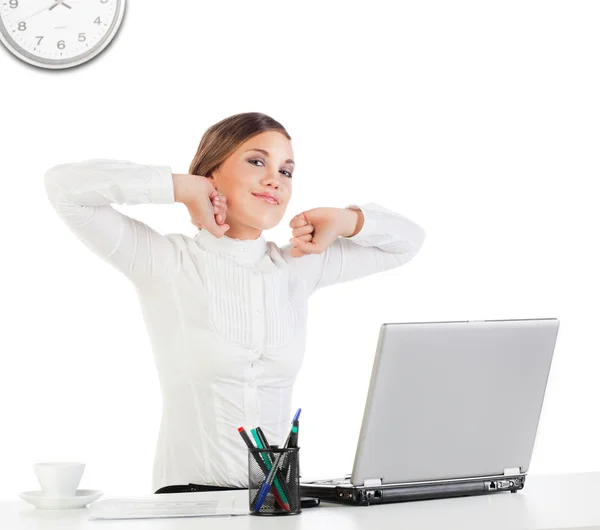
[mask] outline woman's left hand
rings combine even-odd
[[[359,219],[359,211],[353,209],[343,208],[320,207],[305,211],[297,215],[290,221],[289,226],[293,229],[292,233],[294,237],[289,240],[293,247],[290,253],[292,257],[300,257],[306,254],[322,253],[340,236],[350,237],[356,233]]]

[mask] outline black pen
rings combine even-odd
[[[264,447],[270,449],[271,447],[264,433],[260,427],[259,426],[255,429]]]
[[[300,421],[296,420],[293,422],[293,426],[288,439],[288,447],[293,448],[297,448],[298,446],[298,438],[299,422]]]

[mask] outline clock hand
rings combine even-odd
[[[46,3],[44,7],[38,10],[33,13],[26,16],[21,19],[23,22],[27,20],[44,11],[48,10],[48,8],[52,9],[54,7],[59,4],[55,3],[51,4]]]
[[[69,9],[72,9],[72,7],[63,0],[56,0],[56,3],[50,7],[50,11],[60,4],[61,5],[63,5]]]
[[[43,8],[41,8],[34,12],[22,18],[20,21],[23,22],[47,10],[50,11],[60,4],[62,3],[66,8],[72,9],[72,7],[64,2],[64,0],[53,0],[55,1],[51,4],[46,3]],[[77,0],[70,0],[71,3],[77,3]]]

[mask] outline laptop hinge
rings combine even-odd
[[[516,467],[518,468],[505,468],[504,471],[504,475],[519,475],[521,474],[521,470],[520,467]]]
[[[382,485],[382,481],[381,477],[376,479],[365,479],[364,482],[364,486],[367,487],[377,487]]]

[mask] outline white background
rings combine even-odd
[[[80,487],[100,489],[109,494],[150,494],[153,457],[161,410],[160,391],[149,343],[134,290],[121,274],[88,251],[58,219],[44,196],[43,172],[55,164],[99,157],[169,165],[174,172],[186,172],[205,129],[218,120],[238,112],[259,111],[273,116],[290,131],[295,153],[294,197],[280,226],[264,235],[284,246],[290,236],[289,219],[304,209],[374,201],[411,217],[426,229],[428,236],[421,253],[405,267],[320,291],[311,300],[306,359],[295,389],[294,406],[302,407],[301,441],[304,476],[350,472],[380,322],[496,318],[559,317],[561,326],[530,473],[600,470],[598,322],[600,299],[597,190],[600,130],[599,3],[591,1],[415,2],[146,1],[131,0],[120,33],[103,54],[83,67],[55,73],[30,67],[0,48],[1,258],[0,499],[14,499],[20,491],[39,489],[31,465],[42,460],[83,460],[88,464]],[[183,204],[118,207],[162,232],[196,233]]]

